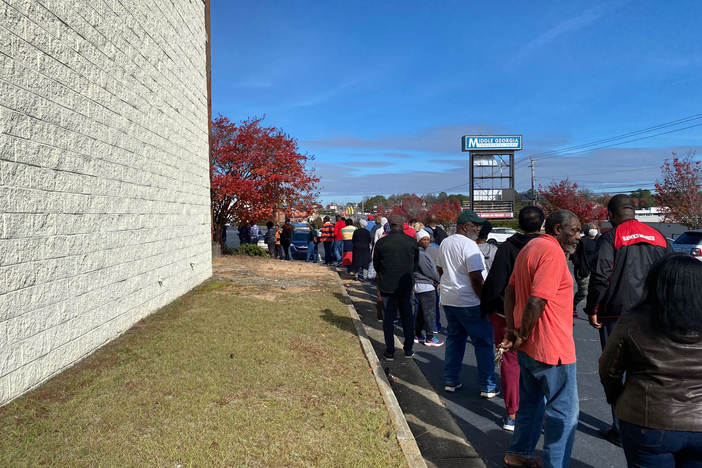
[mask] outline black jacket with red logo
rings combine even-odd
[[[617,318],[641,301],[643,297],[645,280],[653,263],[658,259],[672,250],[664,236],[657,230],[632,218],[601,235],[597,245],[597,252],[591,274],[586,305],[584,311],[589,315],[597,315],[598,319],[607,318]]]

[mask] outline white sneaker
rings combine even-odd
[[[499,393],[496,389],[495,390],[487,391],[481,391],[480,396],[480,397],[487,398],[492,398],[498,395]]]
[[[462,383],[459,383],[455,385],[446,385],[444,389],[446,392],[450,392],[452,393],[462,386]]]

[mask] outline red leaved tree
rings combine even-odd
[[[582,224],[594,221],[601,221],[607,219],[607,210],[605,206],[599,204],[577,187],[577,183],[572,183],[567,179],[559,182],[555,182],[545,187],[539,186],[538,190],[545,202],[540,205],[547,217],[552,212],[561,209],[565,209],[574,213],[579,219]]]
[[[212,147],[213,151],[211,193],[216,240],[221,243],[221,231],[226,222],[256,221],[269,218],[278,210],[290,214],[294,211],[308,213],[317,198],[316,186],[319,181],[304,165],[313,160],[313,156],[299,153],[296,140],[275,127],[265,127],[261,125],[263,118],[244,119],[239,125],[230,122],[227,118],[220,116],[212,124]]]
[[[461,203],[458,199],[454,199],[453,202],[446,200],[433,204],[428,211],[427,215],[435,215],[440,223],[446,226],[453,225],[462,211]]]
[[[412,219],[424,220],[426,216],[426,210],[423,198],[420,197],[415,194],[411,194],[402,199],[400,203],[395,204],[390,212],[390,215],[399,215],[405,217],[408,221]]]
[[[376,213],[377,217],[386,217],[390,215],[390,210],[389,210],[382,204],[378,204],[376,209]]]
[[[664,216],[665,222],[678,223],[693,229],[702,228],[702,197],[701,191],[702,162],[693,160],[695,152],[690,150],[686,157],[681,159],[676,157],[671,160],[666,159],[661,168],[664,181],[655,183],[656,194],[654,196]]]

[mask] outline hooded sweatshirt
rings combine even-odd
[[[373,244],[374,244],[382,237],[384,230],[384,228],[388,221],[385,217],[382,217],[379,222],[371,233],[372,234]]]
[[[435,262],[424,248],[419,247],[419,260],[418,269],[415,273],[415,287],[419,284],[424,284],[431,285],[434,290],[439,284],[441,280]],[[414,292],[421,292],[416,290],[416,288]]]
[[[517,257],[522,248],[530,241],[540,236],[538,233],[532,234],[525,234],[517,233],[510,237],[503,243],[499,247],[493,261],[492,266],[483,286],[481,305],[481,315],[486,316],[494,312],[501,316],[504,316],[504,292],[509,282],[514,266]]]

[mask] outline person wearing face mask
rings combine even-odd
[[[614,195],[608,203],[608,216],[613,228],[600,236],[597,243],[597,252],[592,268],[586,305],[584,309],[589,318],[590,325],[598,329],[603,350],[619,318],[643,300],[645,280],[653,264],[660,258],[673,251],[671,246],[659,231],[635,219],[634,201],[627,194]],[[611,428],[599,430],[600,435],[611,443],[621,447],[619,423],[613,406],[612,409],[613,424]]]
[[[573,307],[573,317],[578,319],[577,307],[580,302],[587,297],[591,269],[594,264],[594,258],[597,251],[597,237],[599,233],[598,227],[596,223],[588,223],[583,226],[584,237],[582,237],[574,254],[570,255],[570,259],[573,264],[575,280],[577,287],[577,291],[574,296]]]
[[[487,317],[481,317],[480,304],[485,273],[484,258],[476,243],[482,224],[487,220],[480,218],[474,211],[465,211],[458,215],[456,233],[444,239],[440,246],[437,264],[440,277],[441,302],[448,325],[446,344],[444,373],[445,391],[454,392],[462,386],[459,375],[462,365],[468,336],[475,350],[478,370],[478,380],[481,397],[491,398],[497,395],[496,382],[494,371],[494,343],[492,327]]]

